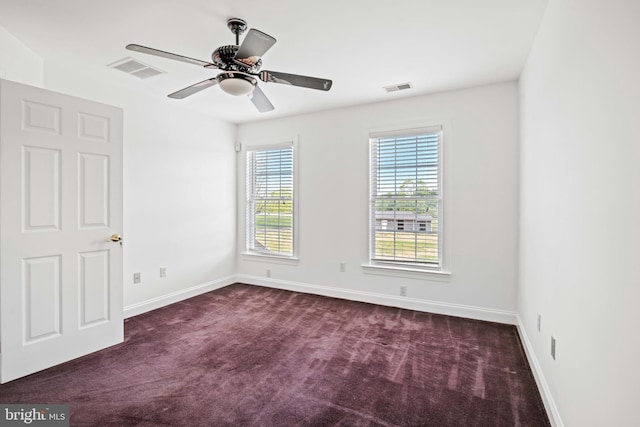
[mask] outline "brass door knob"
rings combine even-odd
[[[115,242],[122,242],[122,237],[118,234],[113,234],[109,239],[110,241]]]

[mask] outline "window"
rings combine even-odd
[[[442,270],[442,220],[441,146],[442,132],[440,127],[418,129],[396,132],[370,133],[370,260],[376,263],[399,263],[436,270]],[[393,227],[383,227],[387,223],[396,225]]]
[[[270,255],[285,256],[293,256],[294,252],[293,244],[294,216],[294,168],[293,147],[290,143],[286,146],[257,150],[247,151],[247,251]]]

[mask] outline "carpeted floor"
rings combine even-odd
[[[437,426],[550,426],[535,383],[526,360],[515,327],[240,284],[235,284],[125,321],[125,343],[1,386],[0,403],[25,403],[70,404],[72,426]]]

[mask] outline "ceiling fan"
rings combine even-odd
[[[257,78],[267,83],[276,83],[327,91],[331,88],[333,81],[326,79],[265,70],[259,71],[262,64],[261,57],[275,44],[276,39],[266,33],[251,28],[240,45],[239,38],[247,29],[247,25],[244,20],[237,18],[229,18],[226,24],[236,38],[236,44],[221,46],[214,50],[211,56],[213,62],[208,62],[156,49],[135,44],[126,45],[126,49],[133,51],[157,56],[184,62],[208,68],[216,68],[223,71],[216,76],[167,95],[171,98],[182,99],[209,87],[217,85],[225,92],[233,96],[249,95],[254,106],[261,112],[272,111],[274,107],[259,87]]]

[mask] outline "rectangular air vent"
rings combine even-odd
[[[165,72],[155,68],[143,63],[138,60],[128,57],[108,65],[110,67],[121,71],[139,78],[144,79],[165,73]]]
[[[412,87],[411,83],[407,82],[408,83],[405,83],[393,85],[383,87],[384,90],[389,93],[391,92],[395,92],[412,88]]]

